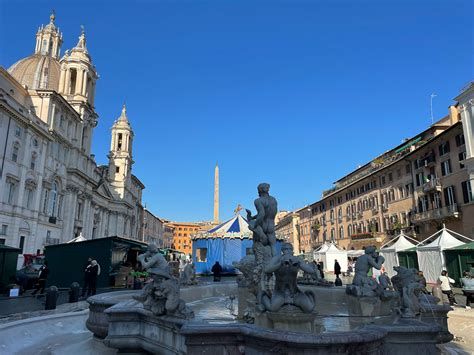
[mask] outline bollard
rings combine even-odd
[[[78,302],[79,298],[80,291],[80,287],[79,283],[75,282],[73,282],[70,287],[69,294],[69,303],[71,303]]]
[[[437,285],[436,285],[432,287],[432,295],[437,298],[439,299],[438,304],[443,304],[443,294],[440,287]]]
[[[56,305],[58,296],[58,289],[56,286],[52,286],[47,289],[46,294],[45,306],[45,310],[49,310],[56,309]]]

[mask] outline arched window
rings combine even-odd
[[[37,156],[35,152],[33,152],[31,156],[30,164],[30,168],[31,170],[35,170],[36,162],[36,158]]]
[[[52,187],[49,194],[49,208],[48,212],[49,216],[56,216],[57,209],[58,193],[58,184],[55,180],[52,185]]]
[[[348,237],[349,237],[353,234],[352,229],[352,225],[348,225]]]
[[[331,228],[330,237],[331,235],[331,241],[334,241],[335,239],[335,229],[333,228]]]
[[[19,143],[15,142],[12,148],[12,153],[11,158],[13,162],[17,162],[19,157],[19,153],[20,147]]]
[[[339,239],[343,239],[344,237],[344,228],[341,226],[339,229]]]

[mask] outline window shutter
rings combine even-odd
[[[462,187],[463,199],[464,203],[468,203],[469,202],[469,198],[467,185],[467,181],[464,181],[461,183]]]

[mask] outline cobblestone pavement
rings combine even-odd
[[[455,309],[448,314],[448,323],[450,332],[454,335],[454,339],[451,343],[446,344],[441,347],[444,354],[474,354],[474,310],[467,310],[463,307],[455,307]]]

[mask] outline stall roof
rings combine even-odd
[[[466,243],[462,245],[460,245],[446,250],[474,250],[474,242],[469,242],[471,243]]]
[[[252,238],[252,233],[248,227],[248,223],[240,214],[236,214],[234,217],[219,225],[203,233],[199,233],[193,237],[193,239],[220,238],[232,238],[230,239],[239,238]]]
[[[402,232],[398,236],[382,246],[380,251],[389,251],[387,250],[401,251],[409,249],[415,247],[415,244],[410,241],[406,235]]]
[[[450,230],[448,230],[444,225],[443,228],[426,239],[418,245],[418,250],[430,249],[434,248],[438,248],[442,250],[446,249],[450,249],[465,244],[464,242],[458,239],[458,237],[471,241],[471,239]],[[430,242],[427,244],[423,243]],[[432,240],[435,236],[436,238]]]

